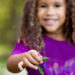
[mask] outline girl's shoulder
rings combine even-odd
[[[25,45],[24,44],[22,41],[18,42],[17,40],[15,47],[16,49],[20,49],[25,50],[25,49],[29,50],[29,47]]]
[[[19,54],[29,51],[31,49],[29,47],[24,45],[22,41],[20,42],[16,42],[13,50],[10,55],[10,56],[15,54]]]
[[[18,41],[17,40],[16,45],[20,46],[27,47],[23,42],[24,41]]]

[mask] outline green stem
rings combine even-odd
[[[44,75],[44,73],[41,67],[39,66],[38,65],[39,73],[40,71],[41,75]],[[42,61],[48,61],[50,59],[48,57],[44,57],[43,56]]]

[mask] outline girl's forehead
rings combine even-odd
[[[66,1],[64,0],[38,0],[38,2],[42,2],[51,3],[57,2],[60,3],[64,3]]]

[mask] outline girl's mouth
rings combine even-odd
[[[57,19],[44,19],[44,22],[49,25],[54,24],[56,24]]]

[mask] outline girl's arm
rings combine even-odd
[[[16,54],[9,57],[7,63],[7,69],[11,72],[15,73],[20,72],[19,68],[18,67],[18,63],[22,60],[23,54],[24,53],[20,54]]]
[[[28,51],[28,48],[24,46],[22,42],[18,43],[16,42],[14,49],[10,55],[7,62],[7,69],[11,72],[15,72],[13,73],[20,72],[20,70],[18,68],[18,61],[19,63],[22,59],[23,55],[23,53]]]

